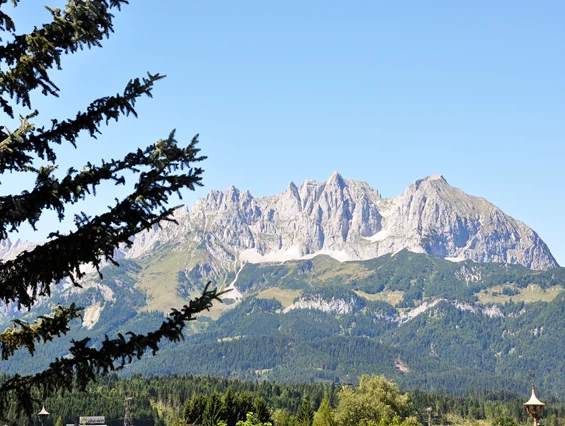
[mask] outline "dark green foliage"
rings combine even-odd
[[[236,399],[236,412],[239,420],[245,420],[247,413],[252,412],[253,408],[253,395],[248,389],[241,391],[238,395]]]
[[[126,338],[120,333],[116,339],[110,339],[106,336],[99,348],[88,347],[89,338],[74,342],[70,350],[71,358],[58,358],[50,364],[49,369],[37,374],[25,377],[15,377],[2,384],[0,391],[4,394],[13,391],[31,401],[32,391],[37,388],[43,389],[44,394],[52,393],[63,387],[70,390],[75,382],[80,390],[84,390],[88,382],[95,380],[96,376],[106,374],[116,369],[116,361],[120,361],[122,366],[142,357],[146,351],[151,350],[154,355],[159,349],[158,344],[163,338],[176,343],[183,337],[182,333],[186,322],[193,319],[194,314],[210,308],[212,300],[217,299],[217,291],[205,289],[202,297],[194,300],[180,310],[174,310],[158,329],[145,335],[137,335],[132,333]]]
[[[509,287],[504,287],[502,291],[502,294],[508,296],[513,296],[519,294],[519,291],[516,289]]]
[[[238,288],[243,292],[248,292],[267,287],[279,286],[281,278],[285,278],[285,286],[288,288],[303,288],[303,286],[297,285],[286,279],[290,270],[285,264],[281,265],[270,265],[267,275],[263,273],[264,269],[260,264],[255,264],[247,263],[238,276]]]
[[[458,263],[451,262],[444,259],[402,250],[393,256],[385,255],[372,260],[341,263],[326,256],[318,256],[312,260],[290,261],[283,264],[246,264],[239,274],[237,285],[242,292],[254,293],[269,287],[304,290],[305,295],[318,288],[331,298],[331,293],[339,294],[339,289],[360,290],[370,294],[376,294],[386,290],[405,292],[403,301],[408,304],[439,297],[464,302],[475,302],[477,292],[504,284],[503,294],[515,293],[511,287],[524,288],[532,284],[536,284],[545,289],[555,285],[565,283],[565,268],[558,268],[548,271],[533,271],[522,266],[491,263],[476,263],[469,261]]]
[[[271,422],[272,421],[269,409],[264,399],[260,397],[256,397],[253,402],[253,412],[261,423]]]
[[[245,266],[241,272],[242,288],[248,288],[247,298],[196,339],[195,354],[201,353],[198,344],[210,351],[215,345],[223,357],[189,371],[196,373],[214,373],[246,378],[258,377],[286,381],[353,381],[362,373],[385,374],[404,386],[461,393],[476,388],[519,390],[523,385],[524,371],[538,370],[540,384],[561,396],[562,387],[558,379],[565,347],[564,301],[561,295],[551,302],[509,302],[495,306],[476,304],[477,294],[486,290],[509,296],[517,293],[517,289],[534,283],[543,289],[565,284],[564,268],[547,271],[533,271],[521,266],[496,264],[456,263],[406,251],[368,261],[340,263],[323,255],[307,261],[286,262],[281,265],[258,264]],[[366,300],[359,291],[371,293],[384,290],[405,290],[403,300],[398,307],[417,306],[425,302],[434,304],[432,308],[410,320],[387,302]],[[284,312],[278,302],[265,302],[252,296],[271,286],[303,290],[296,301],[313,306]]]
[[[244,420],[240,418],[241,412],[239,405],[235,403],[238,401],[238,397],[234,393],[231,387],[229,387],[224,394],[222,399],[222,403],[224,418],[226,422],[227,426],[235,426],[238,420]]]
[[[305,302],[319,300],[332,301],[341,300],[352,305],[355,311],[359,311],[365,307],[365,299],[359,296],[354,292],[339,286],[327,286],[327,287],[308,289],[304,290],[299,299],[306,301]]]
[[[521,390],[524,384],[524,371],[538,371],[538,382],[547,390],[562,396],[562,387],[558,379],[565,350],[565,302],[560,295],[553,302],[509,303],[497,306],[492,317],[485,313],[488,307],[455,300],[443,300],[411,320],[401,319],[399,310],[384,301],[370,301],[359,296],[350,284],[324,286],[313,281],[305,287],[299,299],[304,302],[334,304],[332,309],[347,308],[346,310],[295,309],[284,313],[280,302],[273,299],[260,299],[250,295],[216,321],[201,321],[201,333],[192,335],[175,347],[164,344],[159,358],[143,358],[125,370],[126,374],[151,372],[161,374],[185,373],[215,375],[245,379],[264,379],[291,382],[300,381],[354,383],[361,374],[384,374],[407,389],[443,390],[460,395],[475,388]],[[126,331],[132,328],[141,332],[145,320],[158,326],[161,318],[159,313],[145,313],[119,323],[119,309],[108,307],[109,319]],[[342,265],[326,258],[315,258],[305,267],[305,262],[286,262],[282,267],[305,271],[300,276],[315,276],[318,267],[331,268]],[[514,270],[500,265],[459,264],[460,272],[462,267],[484,268],[481,273],[488,278],[490,270]],[[24,367],[33,368],[30,362],[9,363],[12,372]],[[136,265],[126,263],[127,276],[135,278]],[[93,330],[93,335],[108,330],[101,320]],[[375,259],[358,265],[376,264],[384,265],[391,260]],[[103,282],[119,294],[122,289],[104,278]],[[529,271],[525,274],[541,277],[546,273]],[[431,259],[432,264],[441,264],[442,259]],[[559,277],[561,269],[555,269],[552,274]],[[114,273],[103,270],[105,277]],[[420,263],[419,255],[412,260]],[[443,262],[451,268],[453,263]]]
[[[492,426],[518,426],[516,422],[513,418],[506,416],[502,416],[504,417],[499,417],[494,419],[492,422]]]
[[[222,407],[222,401],[220,396],[218,393],[214,392],[207,398],[207,402],[204,410],[202,414],[202,426],[214,426],[218,424],[218,422],[224,418]]]
[[[186,272],[184,271],[179,271],[177,277],[178,285],[176,290],[178,295],[183,298],[191,296],[190,295],[190,291],[192,291],[194,286],[193,285],[187,277]]]
[[[201,292],[204,287],[209,280],[206,278],[210,271],[210,267],[206,264],[203,265],[197,264],[193,269],[188,272],[183,270],[178,272],[177,277],[178,286],[177,286],[176,290],[179,295],[184,298],[190,298],[194,292]]]
[[[202,416],[207,406],[208,401],[208,397],[203,394],[197,394],[191,399],[186,401],[184,407],[183,419],[189,424],[202,424],[203,422]]]
[[[21,320],[13,320],[15,327],[6,329],[2,335],[0,341],[0,347],[2,354],[2,359],[7,361],[19,348],[26,348],[33,357],[35,350],[35,343],[45,343],[52,340],[54,334],[66,334],[70,328],[68,323],[69,319],[79,318],[81,309],[77,309],[73,303],[69,308],[58,306],[56,307],[52,316],[41,316],[35,321],[33,325]]]
[[[212,333],[222,338],[229,337],[237,337],[245,335],[268,335],[276,333],[280,324],[280,320],[277,311],[282,310],[282,305],[277,300],[271,299],[265,299],[249,298],[244,300],[232,310],[226,313],[214,324]]]
[[[314,412],[310,403],[308,399],[303,398],[302,402],[296,416],[297,422],[300,426],[311,426],[314,416]]]
[[[249,379],[270,379],[288,383],[301,381],[354,383],[361,374],[383,374],[408,389],[442,390],[457,394],[476,389],[521,391],[529,371],[537,371],[537,381],[545,390],[563,397],[559,373],[565,348],[565,300],[560,296],[551,302],[509,303],[498,307],[501,316],[488,316],[473,305],[457,305],[451,301],[440,301],[431,309],[400,325],[396,322],[397,313],[392,306],[384,302],[367,302],[361,311],[342,314],[297,308],[283,314],[278,302],[251,298],[247,299],[215,323],[211,323],[206,332],[191,336],[180,347],[185,355],[180,359],[173,349],[165,348],[158,360],[144,360],[131,366],[129,371],[142,372],[149,368],[162,375],[182,371],[197,374],[212,374]],[[204,360],[197,365],[186,360]],[[346,289],[344,297],[350,294]]]
[[[17,34],[15,24],[7,14],[0,10],[0,58],[0,106],[9,117],[20,115],[20,126],[12,132],[4,125],[0,131],[0,173],[17,173],[34,177],[35,185],[18,193],[0,196],[0,239],[4,239],[27,221],[34,229],[44,211],[53,210],[61,221],[65,218],[66,207],[96,194],[97,188],[106,181],[123,186],[126,174],[137,180],[130,193],[96,217],[83,213],[75,216],[76,229],[68,233],[52,232],[44,244],[23,252],[14,259],[0,263],[0,301],[32,309],[40,298],[50,298],[51,286],[66,278],[79,287],[79,280],[85,276],[84,264],[92,264],[98,271],[105,261],[115,265],[114,252],[122,243],[130,247],[132,236],[170,217],[174,209],[167,206],[170,196],[201,185],[202,168],[194,166],[205,158],[199,155],[196,136],[185,146],[179,146],[172,132],[164,139],[128,154],[122,159],[78,165],[57,176],[55,147],[64,143],[78,149],[80,132],[86,137],[95,138],[103,124],[133,114],[137,100],[144,95],[151,97],[154,84],[164,76],[148,73],[146,78],[136,78],[126,84],[123,93],[95,100],[73,118],[63,120],[51,119],[51,126],[36,126],[31,120],[50,121],[36,110],[32,110],[32,92],[36,95],[59,96],[59,89],[50,76],[51,70],[60,68],[62,55],[97,46],[113,31],[113,13],[126,4],[127,0],[69,1],[63,9],[51,9],[51,22],[38,26],[29,34]],[[37,400],[61,389],[69,390],[75,385],[82,390],[96,377],[143,356],[146,351],[156,352],[161,340],[177,341],[182,338],[185,323],[218,299],[219,292],[205,288],[201,296],[179,310],[175,310],[151,332],[145,334],[121,333],[114,338],[104,337],[94,341],[85,336],[72,340],[64,358],[59,356],[45,370],[32,375],[11,377],[0,384],[0,418],[5,414],[14,397],[19,408],[31,415]],[[24,348],[32,355],[40,352],[35,346],[66,334],[81,310],[64,300],[51,316],[46,316],[49,303],[35,312],[42,316],[33,324],[33,318],[20,319],[0,336],[2,358],[6,360],[14,355],[17,349]],[[144,303],[144,295],[134,291],[118,305],[106,306],[103,314],[107,328],[119,327],[136,316],[135,308]],[[113,279],[130,288],[137,265],[132,263],[120,271],[107,271],[124,279]],[[96,290],[91,290],[82,295],[98,301]],[[0,1],[0,7],[6,9],[6,1]]]
[[[333,384],[286,384],[264,381],[242,381],[213,377],[178,376],[162,377],[155,376],[147,377],[137,376],[127,379],[120,379],[115,375],[109,375],[88,386],[86,392],[71,392],[64,395],[56,394],[44,400],[51,414],[47,426],[51,425],[60,416],[64,423],[74,423],[81,414],[105,414],[108,426],[121,426],[123,422],[123,401],[125,396],[133,397],[132,414],[135,425],[150,426],[163,424],[156,405],[179,410],[179,415],[189,424],[202,424],[202,416],[209,401],[220,395],[222,419],[229,424],[227,412],[237,413],[236,419],[244,420],[249,412],[281,410],[292,424],[303,417],[302,412],[308,412],[303,405],[310,404],[311,410],[317,411],[325,394],[329,395],[327,400],[334,409],[338,406],[340,387]],[[513,421],[517,424],[530,424],[522,403],[529,397],[529,392],[522,392],[518,395],[503,391],[493,391],[477,390],[458,397],[444,393],[409,392],[409,406],[407,415],[418,417],[423,424],[427,424],[427,408],[432,406],[432,424],[447,424],[448,416],[456,416],[461,419],[461,424],[472,423],[476,420],[483,420],[495,426],[499,418],[506,418],[509,423]],[[560,400],[540,395],[547,406],[542,417],[542,424],[561,425],[565,419],[565,404]]]

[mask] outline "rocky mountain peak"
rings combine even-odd
[[[369,259],[406,249],[456,261],[466,259],[482,262],[518,263],[533,269],[546,269],[558,266],[546,245],[535,232],[524,224],[506,215],[498,208],[482,198],[471,196],[449,185],[442,175],[429,176],[408,186],[404,193],[389,199],[383,199],[377,191],[364,182],[344,178],[335,171],[324,183],[309,179],[298,186],[291,182],[285,191],[275,195],[255,199],[250,194],[231,187],[224,192],[212,191],[205,200],[199,200],[187,217],[183,232],[196,233],[205,240],[216,242],[207,245],[222,248],[214,255],[241,262],[281,261],[311,257],[320,254],[327,254],[341,261]]]
[[[34,242],[24,241],[18,238],[13,243],[9,238],[4,240],[0,241],[0,260],[8,260],[15,259],[18,255],[24,251],[31,251],[39,244]]]
[[[440,188],[449,188],[456,189],[451,187],[444,177],[439,174],[431,175],[424,178],[416,181],[412,184],[407,187],[407,190],[412,190],[416,191],[418,190],[422,191],[429,190],[434,191]]]
[[[447,182],[443,175],[439,174],[432,174],[434,175],[430,175],[422,179],[417,181],[417,182],[421,182],[423,181],[428,182],[439,181],[443,181],[444,183],[448,183]]]
[[[335,171],[329,178],[325,184],[329,187],[336,186],[342,189],[346,186],[346,183],[342,176],[338,173],[340,172]]]
[[[548,269],[558,266],[546,245],[531,228],[507,215],[483,198],[471,196],[449,185],[442,175],[433,175],[417,181],[396,197],[385,199],[367,183],[344,178],[336,171],[324,183],[309,179],[298,186],[291,182],[285,191],[275,195],[255,199],[250,193],[231,186],[224,192],[214,190],[204,199],[198,199],[190,211],[185,207],[174,213],[177,223],[167,222],[135,237],[132,248],[124,255],[128,257],[138,257],[170,242],[182,242],[193,253],[190,258],[201,259],[209,264],[211,272],[223,270],[232,271],[244,262],[282,261],[307,258],[326,253],[339,261],[369,259],[406,249],[456,261],[466,259],[482,262],[496,262],[518,264],[534,269]],[[13,251],[9,242],[5,242],[0,247],[3,257]]]
[[[225,191],[224,196],[224,201],[226,204],[229,203],[235,203],[239,202],[239,198],[240,192],[237,188],[232,185]]]

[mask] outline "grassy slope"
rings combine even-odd
[[[156,251],[154,255],[146,257],[139,262],[143,269],[140,274],[136,286],[147,294],[147,304],[141,311],[157,311],[168,313],[174,308],[178,308],[187,303],[190,299],[181,297],[177,291],[179,272],[190,269],[203,260],[202,253],[189,245],[175,245],[165,246]],[[213,319],[217,319],[229,307],[217,302],[210,311],[201,314]],[[200,291],[193,291],[190,296],[194,297],[199,295]]]

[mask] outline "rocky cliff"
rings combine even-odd
[[[425,253],[455,261],[467,259],[479,262],[496,262],[518,264],[534,269],[548,269],[558,266],[547,246],[531,228],[507,215],[485,199],[468,195],[459,189],[450,186],[442,176],[437,175],[418,180],[397,197],[385,199],[366,183],[347,179],[335,172],[326,182],[307,180],[297,187],[292,181],[286,190],[273,196],[254,198],[249,192],[230,187],[225,192],[211,191],[206,198],[197,200],[191,211],[181,207],[175,214],[177,224],[167,223],[137,236],[131,249],[123,254],[127,257],[139,257],[170,241],[180,241],[199,252],[200,263],[209,263],[208,273],[213,276],[224,270],[236,271],[243,262],[283,261],[311,257],[320,254],[327,254],[341,261],[370,259],[406,248],[414,252]]]
[[[236,272],[243,263],[274,262],[314,257],[319,254],[327,254],[341,261],[370,259],[405,249],[457,261],[467,259],[479,262],[497,262],[523,265],[529,268],[544,270],[558,266],[547,246],[531,228],[507,215],[485,199],[471,196],[452,186],[439,174],[416,181],[397,197],[386,199],[366,183],[343,178],[337,171],[325,182],[307,180],[298,186],[291,182],[286,190],[273,196],[255,198],[247,191],[241,191],[232,186],[225,191],[211,191],[206,198],[197,200],[190,212],[185,206],[175,212],[176,223],[166,222],[136,236],[132,247],[117,253],[117,257],[138,258],[150,254],[159,247],[174,242],[177,246],[176,250],[184,250],[190,253],[186,271],[197,268],[203,279],[218,277],[228,271]],[[14,255],[16,247],[5,241],[0,251],[4,255]]]

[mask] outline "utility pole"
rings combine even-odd
[[[134,426],[133,424],[133,420],[131,416],[130,408],[131,408],[130,404],[133,399],[133,397],[125,397],[124,404],[125,413],[124,414],[124,426]]]
[[[426,408],[426,409],[428,416],[428,426],[431,426],[431,413],[433,409],[431,406],[429,407]]]

